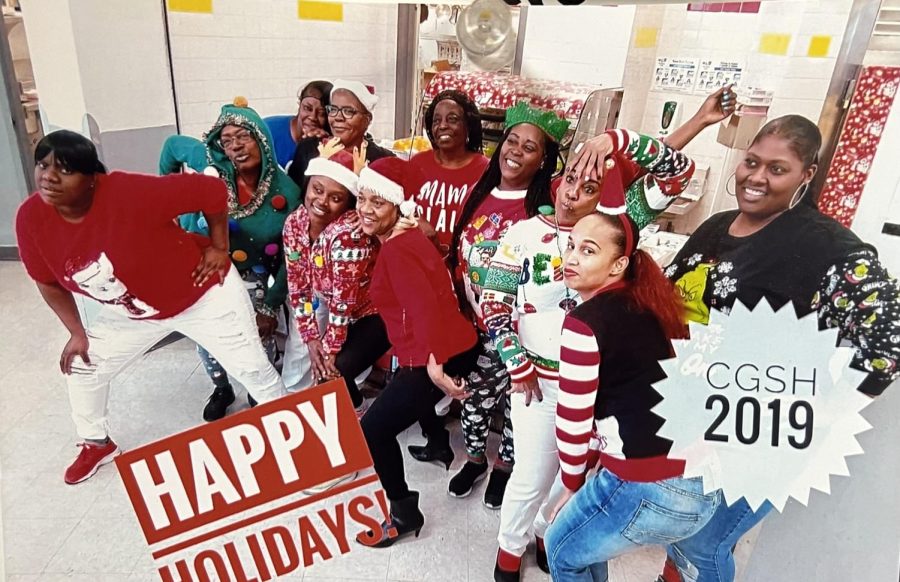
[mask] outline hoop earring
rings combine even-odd
[[[734,171],[726,181],[725,188],[726,194],[732,197],[736,197],[736,174]],[[729,189],[729,184],[732,180],[733,178],[734,183],[734,187],[731,189]]]
[[[792,197],[791,201],[789,205],[789,210],[791,210],[797,206],[801,202],[803,198],[806,194],[809,186],[809,182],[805,182],[800,186],[799,186]],[[800,192],[801,188],[804,191]]]

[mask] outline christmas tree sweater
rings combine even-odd
[[[458,253],[465,294],[477,318],[479,327],[485,329],[480,306],[482,290],[491,260],[496,252],[501,238],[510,226],[527,218],[525,203],[526,190],[504,191],[495,188],[479,206],[472,221],[468,223],[462,233]]]
[[[566,289],[563,279],[562,257],[570,228],[557,227],[554,216],[539,215],[511,226],[492,255],[481,296],[480,306],[486,328],[494,339],[498,351],[514,381],[521,381],[533,375],[549,379],[558,379],[560,330],[566,313],[578,304],[577,294]],[[615,149],[613,155],[625,158],[650,172],[626,188],[619,186],[617,198],[606,196],[606,202],[619,198],[622,207],[610,210],[626,211],[641,229],[666,208],[686,188],[695,165],[688,157],[658,140],[626,130],[609,130]]]

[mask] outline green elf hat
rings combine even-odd
[[[532,107],[524,102],[518,102],[515,106],[507,109],[505,120],[505,127],[507,130],[519,124],[526,123],[533,125],[543,130],[550,138],[559,143],[565,135],[570,125],[569,121],[561,118],[553,111]]]

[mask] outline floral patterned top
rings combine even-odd
[[[724,212],[710,218],[693,234],[665,272],[675,283],[684,300],[688,319],[706,324],[712,307],[728,313],[737,299],[752,309],[764,296],[776,310],[791,300],[799,317],[817,311],[820,329],[839,328],[839,338],[850,342],[856,349],[852,366],[869,374],[858,389],[870,395],[880,394],[892,382],[900,378],[900,287],[879,262],[876,250],[858,239],[851,231],[809,206],[801,205],[782,214],[761,230],[747,237],[732,237],[727,230],[738,215],[737,211]]]

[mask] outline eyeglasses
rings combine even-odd
[[[243,131],[237,133],[232,136],[223,139],[219,139],[217,143],[223,150],[228,149],[235,145],[247,143],[256,138],[248,131]]]
[[[345,119],[350,119],[357,115],[361,113],[361,112],[349,106],[339,107],[332,105],[327,105],[325,109],[329,117],[336,117],[339,111]]]

